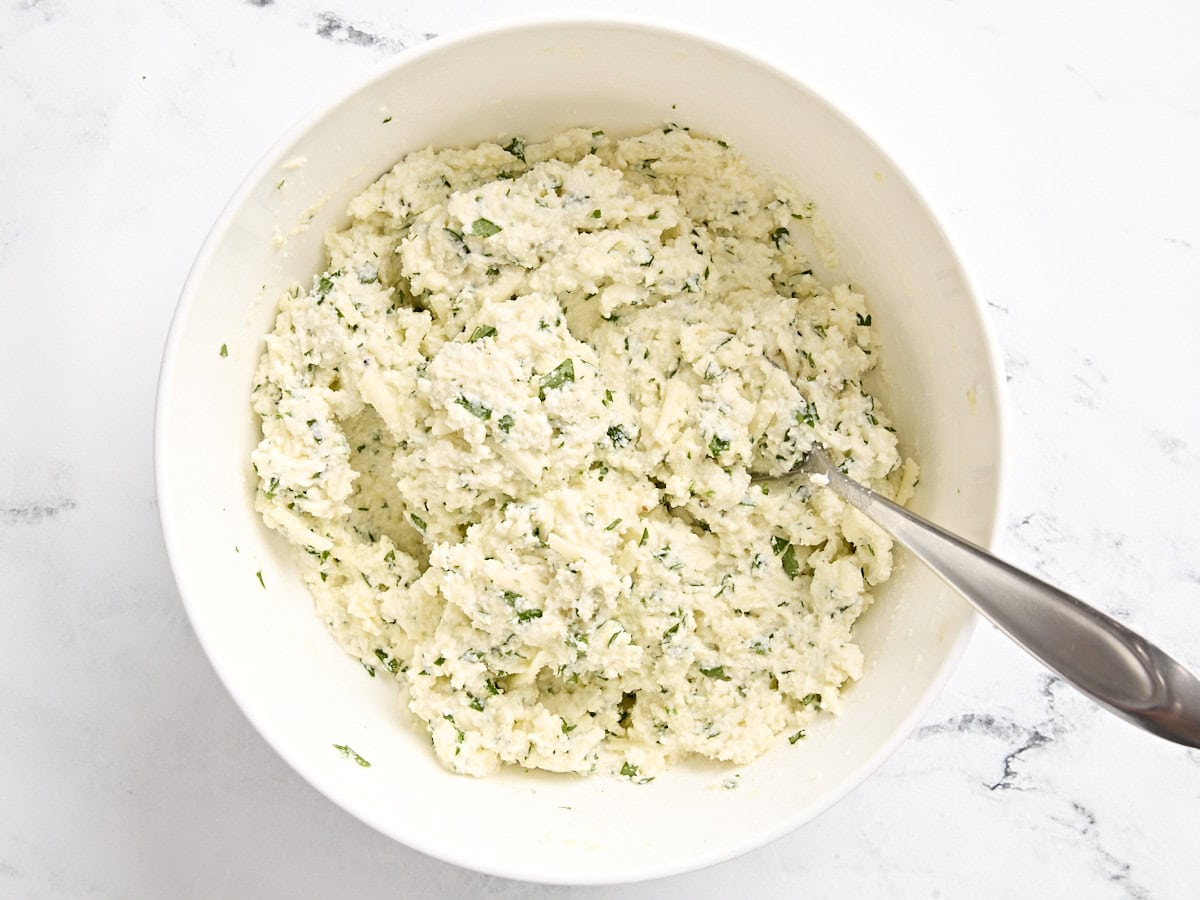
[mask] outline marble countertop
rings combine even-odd
[[[1094,707],[991,630],[980,627],[959,670],[912,738],[869,781],[824,816],[766,848],[703,872],[613,889],[547,889],[464,872],[393,843],[336,808],[290,770],[251,729],[209,667],[189,627],[168,568],[156,517],[151,454],[152,408],[161,347],[180,285],[212,220],[254,161],[296,118],[391,55],[441,34],[506,16],[592,4],[370,0],[96,0],[7,0],[0,7],[0,185],[0,301],[3,313],[0,383],[0,896],[624,897],[963,896],[1194,897],[1200,886],[1200,754],[1156,740]],[[998,552],[1144,631],[1184,659],[1200,664],[1200,246],[1200,7],[1192,3],[776,2],[717,4],[621,1],[611,7],[688,24],[754,47],[843,107],[889,150],[932,204],[974,274],[1003,351],[1011,406],[1009,512]]]

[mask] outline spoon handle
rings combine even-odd
[[[1200,748],[1200,679],[1160,648],[1093,607],[989,554],[983,549],[898,506],[842,474],[819,449],[814,451],[805,469],[827,476],[831,490],[866,514],[975,606],[988,620],[1052,670],[1109,711],[1161,737],[1191,747]]]

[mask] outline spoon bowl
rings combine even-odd
[[[915,555],[997,627],[1037,659],[1104,708],[1157,736],[1191,747],[1200,748],[1200,678],[1160,648],[1097,609],[991,555],[987,551],[897,505],[843,474],[820,443],[815,443],[800,463],[781,475],[752,475],[752,481],[763,482],[806,476],[816,485],[826,486],[864,513]]]

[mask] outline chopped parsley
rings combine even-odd
[[[502,231],[502,228],[486,218],[480,217],[473,222],[470,229],[472,234],[485,239],[494,235]]]
[[[801,403],[795,414],[797,423],[811,427],[815,427],[815,423],[820,419],[815,403],[807,401],[802,398]]]
[[[332,279],[341,273],[324,273],[318,280],[317,293],[319,298],[324,299],[332,289],[333,283]]]
[[[620,424],[607,428],[607,435],[615,447],[624,447],[629,443],[630,439]]]
[[[390,673],[395,674],[399,672],[400,668],[399,660],[389,657],[387,653],[381,649],[376,649],[374,652],[375,656],[383,663]]]
[[[800,568],[796,556],[794,546],[790,542],[782,554],[781,561],[782,567],[784,571],[790,579],[795,579],[799,574]]]
[[[612,531],[620,525],[623,520],[622,518],[615,519],[606,526],[604,530],[607,531]]]
[[[517,616],[518,622],[524,623],[534,619],[542,618],[543,613],[542,609],[532,608],[518,611]]]
[[[860,313],[856,313],[856,318],[858,326],[870,326],[872,323],[872,319],[870,314],[864,315]]]
[[[228,351],[227,344],[223,343],[220,348],[219,352],[219,356],[223,357],[228,357]]]
[[[598,219],[602,217],[602,211],[599,209],[594,209],[591,214],[592,218]]]
[[[700,671],[704,676],[724,681],[730,680],[730,676],[726,674],[722,665],[718,665],[711,668],[700,667]]]
[[[422,531],[426,530],[427,526],[426,522],[421,517],[414,513],[410,513],[410,518],[413,524]]]
[[[573,361],[569,357],[540,379],[540,385],[539,398],[544,399],[546,390],[561,388],[564,384],[575,381]]]
[[[502,149],[524,162],[525,160],[525,142],[522,137],[516,136]]]
[[[770,232],[769,237],[776,247],[777,249],[780,248],[781,242],[791,234],[787,228],[782,226],[774,229]]]
[[[257,579],[264,590],[265,590],[265,583],[261,569],[255,573],[257,578]]]
[[[714,459],[720,456],[721,453],[727,451],[730,446],[730,442],[714,434],[709,444],[709,450]]]
[[[475,328],[469,339],[471,343],[485,338],[497,335],[497,329],[491,325],[485,324],[481,324]]]
[[[371,767],[371,763],[347,745],[340,745],[334,744],[332,745],[345,759],[351,759],[361,767],[366,768]]]
[[[455,402],[479,419],[486,421],[491,418],[492,410],[481,403],[470,401],[464,396],[460,396]]]
[[[514,424],[515,424],[512,415],[506,414],[500,418],[498,422],[498,427],[506,433],[509,433]]]
[[[802,729],[788,737],[788,742],[793,745],[806,737],[806,733],[804,729]]]

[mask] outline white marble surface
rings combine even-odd
[[[825,816],[765,849],[709,870],[643,885],[574,891],[511,883],[456,869],[392,843],[328,803],[281,762],[241,716],[206,662],[183,615],[159,537],[151,469],[152,402],[162,341],[187,267],[221,205],[266,146],[312,105],[406,47],[494,18],[591,4],[369,0],[93,0],[4,0],[0,7],[0,423],[0,896],[260,896],[452,897],[957,896],[1195,897],[1200,890],[1200,755],[1153,739],[1091,706],[987,628],[980,628],[960,669],[915,736],[873,778]],[[946,224],[976,277],[1004,353],[1011,402],[1009,516],[999,551],[1141,628],[1187,660],[1200,664],[1200,214],[1200,8],[1193,3],[912,2],[903,4],[623,2],[612,6],[688,23],[754,46],[847,109],[900,161]]]

